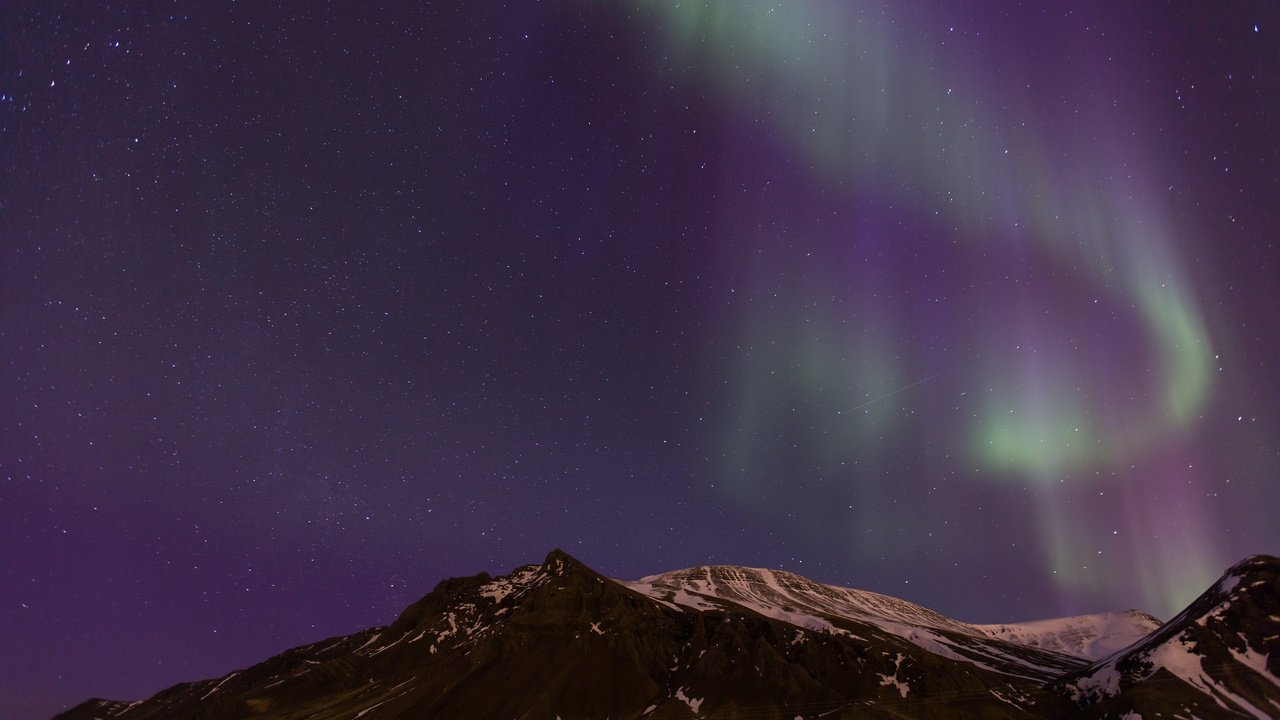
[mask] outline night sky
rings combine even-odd
[[[39,719],[93,695],[133,700],[180,681],[217,676],[296,645],[386,622],[446,576],[506,571],[561,547],[603,573],[624,579],[708,562],[786,568],[826,582],[900,595],[966,621],[998,622],[1136,607],[1167,618],[1244,555],[1280,550],[1280,5],[1270,2],[722,2],[315,3],[3,2],[0,20],[0,718]]]

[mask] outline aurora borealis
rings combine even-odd
[[[1145,176],[1168,177],[1151,147],[1124,148],[1145,126],[1122,107],[1076,107],[1067,119],[1048,116],[1030,100],[1007,101],[982,70],[945,51],[955,27],[936,28],[938,50],[916,46],[922,39],[898,29],[890,8],[868,4],[802,4],[782,13],[777,3],[697,6],[655,3],[674,45],[747,112],[759,108],[786,148],[808,162],[814,184],[859,187],[847,197],[861,215],[903,224],[893,203],[907,203],[919,227],[902,234],[880,224],[809,231],[834,263],[772,293],[782,308],[748,314],[747,347],[774,346],[762,359],[747,357],[742,382],[731,392],[743,405],[728,421],[730,467],[725,482],[744,477],[739,492],[750,499],[789,489],[776,478],[805,473],[840,486],[852,480],[830,470],[829,462],[873,462],[882,453],[898,464],[903,448],[882,434],[905,415],[920,414],[919,425],[950,437],[948,455],[989,474],[994,482],[1084,485],[1099,492],[1172,471],[1158,467],[1123,473],[1132,479],[1094,480],[1085,476],[1154,460],[1177,448],[1207,407],[1214,349],[1178,254],[1183,241],[1172,217],[1170,192]],[[1049,487],[1034,491],[1039,542],[1066,587],[1096,582],[1096,548],[1071,536],[1083,521],[1064,507],[1070,495]],[[1168,567],[1152,568],[1147,593],[1173,601],[1196,588],[1177,584],[1215,571],[1214,553],[1202,549],[1206,520],[1192,500],[1181,499],[1194,540]],[[759,444],[759,437],[783,437],[797,404],[818,412],[796,442],[812,446],[799,465],[775,465],[786,449]],[[792,251],[767,232],[756,240],[755,254],[769,259],[751,277],[759,294],[778,284],[777,269]],[[953,412],[914,413],[896,394],[936,377],[945,377],[926,392],[962,397]],[[906,263],[927,252],[950,255],[910,282],[877,283],[881,258]],[[936,338],[969,324],[949,349],[906,347],[917,322]],[[995,254],[1003,257],[1005,287],[993,293],[977,283]],[[1127,376],[1107,354],[1143,355],[1141,376]],[[875,312],[883,296],[906,295],[906,284],[926,297],[897,299],[889,311]],[[877,257],[869,274],[857,261],[870,245]],[[830,417],[830,408],[853,405],[858,415]],[[833,315],[815,321],[812,309],[834,307]],[[1104,66],[1092,70],[1105,78],[1116,72]]]
[[[559,546],[606,574],[625,578],[710,562],[782,567],[826,582],[894,594],[970,622],[995,622],[1136,607],[1167,618],[1245,554],[1280,553],[1280,388],[1277,269],[1280,265],[1280,9],[1269,3],[1181,4],[1084,2],[1052,7],[962,2],[566,2],[145,6],[17,3],[0,12],[0,348],[5,366],[0,438],[0,717],[40,719],[91,695],[129,699],[250,664],[286,647],[386,622],[446,576],[510,570]]]

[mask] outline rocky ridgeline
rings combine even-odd
[[[59,716],[61,720],[237,719],[570,718],[984,718],[1179,717],[1280,717],[1280,559],[1262,556],[1243,561],[1176,618],[1154,629],[1150,616],[1122,613],[1016,625],[973,626],[894,597],[820,584],[791,573],[736,567],[693,568],[626,583],[606,578],[557,550],[541,564],[522,567],[505,576],[449,579],[402,613],[391,625],[292,649],[251,668],[212,680],[179,685],[133,704],[93,699]],[[1100,660],[1086,652],[1108,644],[1128,646]]]

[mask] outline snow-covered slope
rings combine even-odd
[[[736,566],[703,566],[652,576],[621,584],[671,607],[698,610],[727,610],[735,606],[806,629],[856,635],[866,626],[906,640],[936,655],[973,664],[984,669],[1041,681],[1083,665],[1090,657],[1072,653],[1066,649],[1083,643],[1064,640],[1050,643],[1054,629],[1062,629],[1060,621],[1048,621],[1038,635],[1027,629],[1016,638],[1003,636],[998,631],[957,621],[914,603],[873,592],[822,584],[789,572]],[[1081,626],[1077,623],[1074,630],[1081,636],[1100,636],[1106,628]],[[1007,628],[1029,628],[1032,624],[1026,624]],[[1040,640],[1039,645],[1022,639]]]
[[[1024,645],[1055,651],[1090,660],[1099,660],[1132,645],[1147,636],[1160,625],[1160,621],[1151,615],[1135,610],[1095,614],[1010,624],[971,626],[990,636]]]
[[[814,628],[830,626],[821,618],[833,616],[857,619],[873,619],[891,627],[900,625],[971,632],[972,627],[910,602],[872,592],[821,584],[799,575],[785,571],[733,566],[702,566],[651,576],[622,584],[658,600],[693,609],[724,607],[724,600],[746,607],[767,616],[798,624],[810,623]]]

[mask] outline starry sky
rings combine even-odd
[[[180,681],[217,676],[298,644],[387,622],[446,576],[506,571],[560,546],[603,573],[624,579],[709,562],[785,568],[827,582],[902,596],[966,621],[997,622],[1136,607],[1168,618],[1241,556],[1280,552],[1280,279],[1280,5],[1268,2],[724,2],[534,0],[504,3],[4,2],[0,15],[0,718],[41,719],[92,695],[133,700]]]

